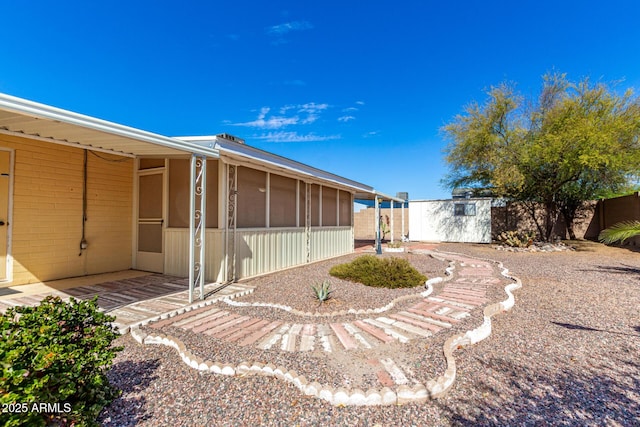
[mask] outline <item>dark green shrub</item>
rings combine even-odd
[[[95,421],[102,408],[118,396],[119,392],[109,384],[106,374],[116,354],[123,347],[113,347],[112,343],[119,335],[111,324],[115,318],[98,311],[97,297],[90,301],[77,301],[72,298],[67,304],[57,297],[48,296],[36,307],[15,307],[0,315],[0,403],[4,411],[0,415],[0,425],[12,426],[73,425],[97,425]]]
[[[417,271],[406,259],[397,257],[381,258],[371,255],[365,255],[355,259],[352,262],[335,266],[330,270],[330,274],[335,277],[360,283],[368,286],[392,288],[401,288],[414,287],[425,284],[427,277]]]

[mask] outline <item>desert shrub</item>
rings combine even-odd
[[[532,231],[506,231],[499,234],[496,238],[498,242],[504,245],[512,247],[530,247],[536,237],[536,233]]]
[[[337,265],[330,269],[330,274],[335,277],[360,283],[368,286],[392,288],[400,288],[415,287],[424,284],[428,278],[416,270],[406,259],[397,257],[381,258],[371,255],[365,255],[355,259],[349,263]]]
[[[97,426],[95,420],[102,408],[118,396],[119,392],[109,384],[106,374],[116,354],[123,347],[113,347],[112,343],[119,335],[111,324],[115,318],[98,311],[97,297],[90,301],[78,301],[72,298],[67,304],[57,297],[48,296],[38,306],[9,308],[6,313],[0,315],[0,405],[9,412],[0,413],[0,425],[13,426],[72,425]]]

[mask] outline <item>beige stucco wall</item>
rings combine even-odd
[[[0,286],[8,286],[119,270],[131,268],[133,160],[107,154],[99,154],[102,158],[125,161],[111,162],[88,154],[87,205],[87,218],[85,232],[88,248],[80,254],[80,242],[82,234],[83,150],[51,143],[0,134],[0,147],[13,148],[15,155],[13,199],[12,247],[11,252],[13,259],[13,281],[1,282]]]
[[[375,239],[375,208],[366,208],[354,213],[354,229],[355,239],[360,240],[371,240]],[[398,207],[393,208],[394,226],[394,240],[400,240],[402,235],[402,209]],[[391,221],[391,208],[380,209],[380,213],[384,220],[388,217],[389,219],[389,225]],[[409,208],[404,208],[405,224],[405,236],[409,230],[408,226],[409,222]],[[391,233],[390,232],[385,236],[388,241],[391,237]]]

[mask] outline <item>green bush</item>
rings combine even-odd
[[[392,288],[403,288],[414,287],[425,284],[427,277],[417,271],[406,259],[397,257],[381,258],[371,255],[365,255],[355,259],[352,262],[335,266],[330,270],[330,274],[335,277],[360,283],[368,286]]]
[[[106,374],[116,354],[123,347],[113,347],[112,343],[119,335],[111,324],[115,318],[98,311],[97,297],[90,301],[77,301],[72,298],[67,304],[57,297],[48,296],[36,307],[15,307],[0,315],[0,401],[3,411],[0,415],[0,425],[13,426],[30,426],[57,425],[90,426],[97,425],[95,420],[103,407],[117,397],[120,392],[109,384]]]

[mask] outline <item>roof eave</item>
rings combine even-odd
[[[62,109],[0,93],[0,109],[43,120],[68,124],[95,131],[135,140],[176,150],[187,153],[192,153],[214,157],[218,157],[218,153],[215,149],[145,131]]]

